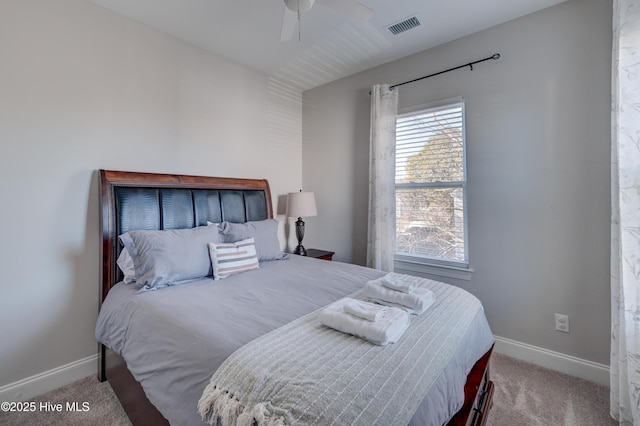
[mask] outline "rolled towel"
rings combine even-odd
[[[343,306],[344,311],[348,313],[369,321],[379,321],[387,310],[386,306],[378,305],[360,300],[349,298],[345,298],[346,300]]]
[[[343,298],[329,305],[320,312],[319,319],[321,323],[336,330],[359,337],[376,344],[381,345],[385,345],[395,343],[404,334],[410,323],[410,318],[408,313],[400,309],[391,307],[387,308],[378,321],[370,321],[353,315],[344,311],[344,307],[347,298]]]
[[[384,305],[390,306],[399,307],[413,314],[421,314],[433,304],[435,300],[433,292],[426,288],[422,287],[416,287],[411,294],[401,292],[387,288],[381,284],[381,279],[369,281],[365,286],[362,292],[362,297]]]
[[[417,286],[416,282],[419,277],[414,277],[406,275],[394,273],[389,273],[381,278],[381,284],[386,287],[391,289],[405,293],[412,293]]]

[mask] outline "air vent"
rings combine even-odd
[[[387,27],[392,34],[395,35],[404,32],[421,25],[420,21],[418,20],[417,16],[413,16],[394,24]]]

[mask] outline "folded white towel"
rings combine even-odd
[[[409,294],[387,288],[381,284],[381,279],[369,281],[365,286],[362,292],[363,298],[371,300],[384,305],[400,307],[410,313],[415,314],[421,314],[433,304],[435,300],[433,292],[426,288],[422,287],[417,287]]]
[[[343,306],[344,311],[348,313],[369,321],[379,321],[387,310],[386,306],[379,305],[351,298],[345,298],[346,300]]]
[[[347,298],[345,298],[333,303],[322,310],[319,315],[319,319],[321,323],[336,330],[359,337],[376,344],[383,345],[394,343],[404,334],[410,323],[410,318],[408,313],[398,308],[388,307],[378,321],[370,321],[353,315],[344,311],[344,307]]]
[[[417,286],[416,282],[419,277],[414,277],[406,275],[394,273],[389,273],[381,278],[381,284],[386,287],[395,290],[405,293],[412,293]]]

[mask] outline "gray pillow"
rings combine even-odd
[[[130,231],[120,236],[120,240],[129,252],[134,264],[137,284],[142,286],[141,291],[155,290],[166,286],[179,284],[185,281],[201,278],[212,275],[212,269],[208,251],[208,243],[215,243],[220,242],[218,226],[201,226],[196,228],[184,229],[151,231],[147,230]]]
[[[274,218],[261,221],[252,221],[244,223],[238,223],[224,222],[220,224],[220,231],[225,243],[231,243],[250,238],[254,238],[257,253],[259,261],[276,260],[286,259],[288,255],[280,250],[280,243],[277,235],[278,227],[278,221]]]

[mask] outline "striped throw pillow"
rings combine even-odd
[[[232,243],[210,243],[208,244],[212,267],[214,280],[219,280],[234,274],[260,268],[256,252],[254,238],[250,238]]]

